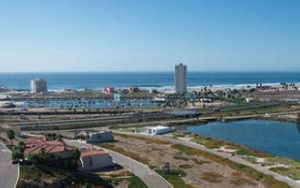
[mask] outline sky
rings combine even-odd
[[[111,72],[130,71],[173,71],[175,64],[182,63],[188,65],[189,71],[300,71],[300,0],[294,0],[25,0],[0,0],[0,72]]]

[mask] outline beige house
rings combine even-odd
[[[102,150],[82,150],[81,153],[80,161],[81,163],[78,169],[78,170],[83,171],[90,171],[100,169],[102,168],[114,166],[114,165],[113,161],[111,157],[106,151]]]

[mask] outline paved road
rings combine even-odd
[[[272,176],[276,179],[280,181],[284,182],[288,184],[292,187],[299,188],[300,186],[300,182],[297,182],[292,179],[281,175],[269,170],[268,168],[255,164],[249,162],[245,160],[235,156],[232,156],[229,154],[210,149],[198,144],[186,141],[178,140],[161,136],[157,136],[157,138],[162,140],[167,141],[173,144],[178,144],[197,149],[225,158],[226,158],[234,162],[245,165],[251,167],[256,170],[263,173],[264,174]],[[135,134],[131,133],[126,133],[124,134],[131,135],[141,137],[148,137],[153,138],[153,136]],[[123,132],[117,132],[123,134],[125,133]]]
[[[3,188],[14,188],[16,183],[18,179],[18,165],[13,165],[11,162],[11,155],[8,149],[1,143],[0,144],[0,187]]]
[[[149,188],[171,188],[173,187],[169,183],[156,173],[150,169],[145,165],[140,163],[137,161],[123,155],[119,153],[109,150],[106,149],[110,155],[113,159],[114,162],[122,166],[127,169],[135,175],[139,177]],[[75,147],[82,148],[90,148],[93,147],[89,144],[88,144],[73,140],[69,140],[65,139],[66,143]],[[99,148],[101,147],[93,146],[95,148]]]

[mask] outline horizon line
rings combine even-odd
[[[19,71],[14,72],[12,71],[6,71],[4,72],[0,72],[0,74],[59,74],[63,73],[68,74],[86,74],[109,73],[172,73],[175,71],[23,71],[25,72]],[[215,70],[217,71],[188,71],[188,73],[300,73],[300,70],[294,71],[289,70],[285,71],[234,71],[236,70],[230,71],[221,71]]]

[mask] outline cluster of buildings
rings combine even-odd
[[[76,148],[67,144],[67,143],[62,140],[47,140],[47,137],[29,137],[31,138],[24,139],[25,147],[24,155],[27,159],[30,156],[38,155],[42,153],[46,155],[53,155],[57,156],[61,160],[65,160],[72,159],[74,152]],[[115,165],[110,155],[106,151],[102,149],[85,148],[80,150],[81,154],[80,156],[78,168],[79,171],[88,171],[95,170],[108,167],[111,167]],[[78,138],[86,140],[87,143],[100,143],[113,141],[113,136],[111,132],[102,131],[96,132],[98,131],[81,131],[74,135]]]
[[[174,79],[174,84],[176,93],[182,93],[182,94],[187,92],[187,66],[182,64],[179,64],[175,66]],[[38,79],[33,79],[30,81],[31,91],[33,93],[46,93],[48,90],[47,85],[47,81],[41,78],[36,78]],[[129,88],[121,89],[120,92],[124,92],[133,93],[141,91],[137,88],[131,87],[133,88]],[[105,93],[112,94],[118,91],[113,87],[107,87],[104,89]]]

